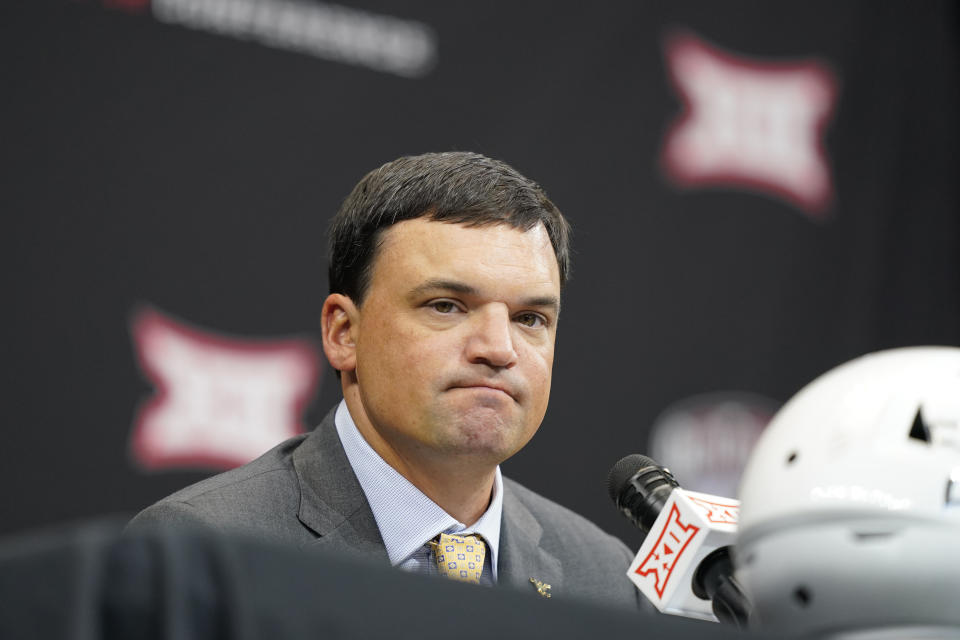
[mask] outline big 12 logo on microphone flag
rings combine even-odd
[[[733,543],[739,514],[739,500],[679,489],[674,489],[646,537],[627,573],[628,577],[661,612],[715,621],[710,602],[696,598],[691,589],[692,577],[703,558],[714,549]]]

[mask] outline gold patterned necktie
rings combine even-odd
[[[455,580],[472,583],[478,583],[483,571],[486,550],[486,546],[482,538],[476,535],[449,535],[442,532],[431,544],[434,550],[438,569],[440,574]]]

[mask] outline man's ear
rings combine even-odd
[[[321,328],[323,347],[326,356],[333,368],[341,372],[356,370],[356,353],[355,334],[358,326],[359,312],[352,299],[345,295],[335,293],[329,295],[324,302],[321,317]]]

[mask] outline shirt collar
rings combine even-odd
[[[492,498],[488,508],[476,523],[469,528],[447,513],[386,462],[373,449],[358,430],[345,403],[342,399],[335,415],[335,425],[346,454],[369,503],[392,565],[400,564],[439,533],[476,533],[484,537],[488,547],[494,580],[496,576],[503,500],[503,488],[500,467],[496,467]]]

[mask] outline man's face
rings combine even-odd
[[[498,464],[523,447],[538,429],[547,408],[560,297],[559,268],[550,240],[542,224],[526,232],[506,226],[470,227],[419,218],[398,223],[384,232],[364,302],[359,308],[355,330],[357,387],[365,416],[354,416],[363,432],[366,422],[389,449],[409,463],[419,459],[440,459],[469,455],[472,462]]]

